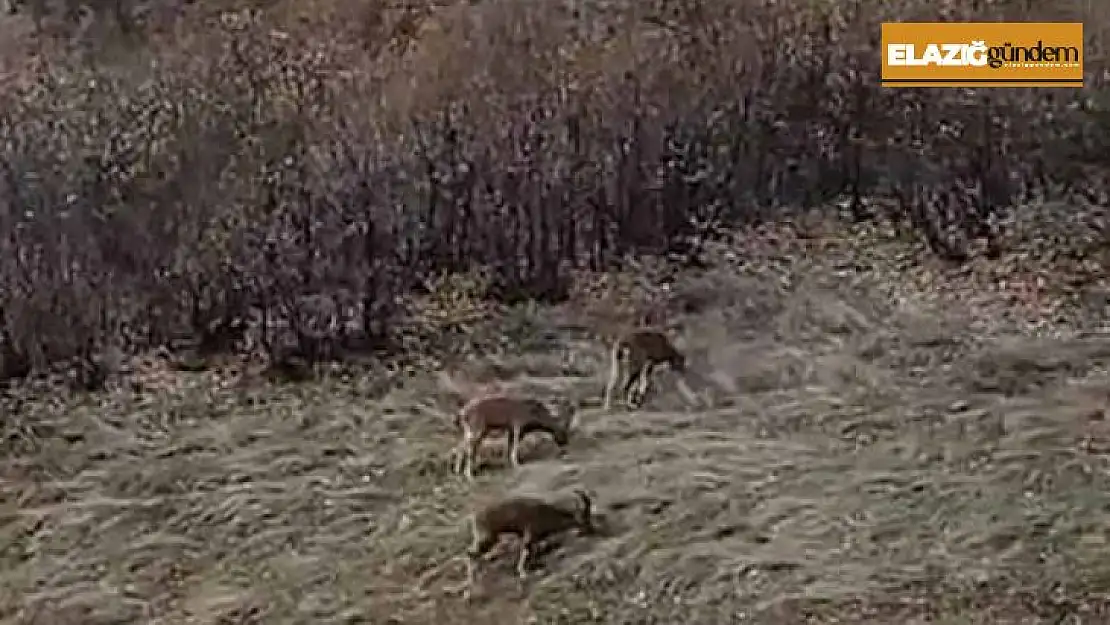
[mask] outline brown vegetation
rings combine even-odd
[[[51,3],[27,2],[1,26],[14,35],[5,56],[0,181],[0,298],[6,378],[74,359],[88,361],[110,346],[131,353],[188,340],[207,350],[290,351],[311,363],[412,346],[413,300],[441,276],[482,270],[486,301],[557,300],[566,297],[575,268],[601,272],[633,256],[660,254],[696,264],[702,243],[729,226],[785,217],[839,199],[853,220],[891,219],[922,235],[942,257],[962,261],[977,254],[974,240],[1000,238],[1010,205],[1031,198],[1100,198],[1105,164],[1100,14],[1079,2],[1029,10],[1011,2],[782,5],[761,0],[536,7],[504,0],[433,7],[276,2],[253,8],[135,1],[115,3],[111,11],[53,11]],[[1087,19],[1090,90],[1008,89],[881,89],[877,84],[876,26],[883,18],[967,18]],[[443,318],[436,329],[456,332],[465,319]]]
[[[0,622],[403,623],[709,623],[1033,622],[1107,618],[1107,434],[1101,422],[1110,380],[1110,346],[1063,325],[1062,291],[1105,318],[1097,285],[1110,258],[1107,171],[1110,157],[1104,56],[1108,9],[1096,3],[1001,0],[782,3],[774,0],[533,3],[504,0],[442,4],[280,0],[229,2],[23,0],[0,19],[0,378],[13,382],[67,374],[73,394],[5,388],[0,429]],[[456,436],[442,418],[423,418],[440,389],[426,372],[478,357],[496,362],[502,373],[585,403],[607,358],[595,334],[648,321],[644,311],[665,313],[718,403],[691,414],[664,392],[636,414],[591,415],[566,457],[468,481],[447,479],[440,459]],[[877,25],[885,19],[1084,20],[1087,37],[1087,89],[880,89]],[[562,549],[528,597],[460,607],[443,596],[464,508],[488,481],[544,488],[587,483],[614,518],[617,530],[587,547]],[[299,386],[244,383],[254,370]]]
[[[1105,621],[1110,568],[1103,554],[1110,501],[1110,436],[1102,424],[1110,381],[1110,347],[1105,337],[1054,324],[1030,332],[966,296],[935,303],[886,276],[928,278],[927,270],[902,268],[905,241],[844,237],[826,241],[821,255],[794,254],[793,246],[813,244],[779,234],[778,247],[704,271],[675,272],[676,287],[662,304],[695,368],[714,384],[714,403],[695,412],[665,386],[638,412],[585,410],[564,458],[529,461],[516,470],[481,473],[474,482],[452,477],[443,459],[459,439],[449,419],[427,407],[448,403],[434,374],[376,369],[365,375],[328,370],[308,385],[243,385],[225,371],[172,372],[154,361],[124,377],[142,390],[121,384],[104,393],[52,394],[6,405],[0,478],[0,620],[31,624],[164,622],[333,623],[396,621],[421,625],[452,623],[783,623],[967,622],[986,623]],[[467,604],[455,595],[466,577],[459,562],[471,539],[463,520],[486,491],[552,493],[578,484],[597,493],[599,537],[567,541],[549,555],[522,595],[512,592],[511,558],[494,558],[482,579],[482,597]],[[600,397],[609,350],[581,333],[575,304],[502,316],[514,348],[480,357],[506,372],[506,385],[585,402]],[[1087,328],[1101,328],[1105,312],[1097,307]],[[740,240],[712,253],[728,258]],[[785,249],[795,259],[786,267],[776,263]],[[692,298],[700,302],[696,313],[680,312]]]

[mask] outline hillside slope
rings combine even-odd
[[[549,441],[529,441],[519,473],[502,467],[501,446],[491,442],[474,486],[449,473],[446,458],[455,438],[435,375],[421,375],[383,396],[372,393],[370,375],[284,388],[230,384],[214,374],[186,374],[97,398],[54,400],[27,408],[50,438],[6,454],[0,617],[7,623],[550,623],[1051,622],[1068,615],[1105,620],[1110,569],[1104,556],[1110,500],[1110,430],[1104,420],[1110,340],[1088,337],[1035,338],[1010,331],[971,331],[965,309],[896,304],[863,271],[847,277],[825,260],[783,277],[724,266],[679,281],[676,298],[698,303],[672,319],[701,379],[695,385],[708,406],[692,407],[665,378],[644,411],[607,413],[587,408],[566,458],[553,460]],[[473,603],[458,597],[467,531],[461,520],[475,498],[510,489],[546,489],[581,483],[596,491],[607,531],[595,539],[571,539],[548,555],[523,596],[514,589],[510,558],[497,559]],[[521,388],[585,398],[601,395],[604,347],[571,331],[569,311],[537,312],[529,345],[496,363]]]

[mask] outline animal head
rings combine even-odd
[[[552,436],[555,443],[560,447],[566,447],[569,443],[569,429],[562,427],[553,429]]]
[[[678,372],[682,372],[686,370],[686,357],[676,349],[669,359],[669,364],[672,369]]]
[[[557,428],[554,428],[553,437],[556,443],[560,446],[564,446],[568,444],[570,431],[573,427],[575,415],[577,411],[577,406],[571,401],[565,398],[559,398],[551,401],[552,412],[557,424]]]

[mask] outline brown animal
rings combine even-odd
[[[471,399],[456,414],[456,425],[462,434],[456,453],[452,469],[457,473],[464,473],[473,480],[475,462],[481,443],[490,433],[505,432],[507,439],[507,456],[514,467],[520,467],[519,448],[522,438],[532,432],[545,432],[551,435],[557,445],[563,450],[568,445],[575,409],[567,402],[559,400],[555,412],[538,399],[502,394],[490,394]]]
[[[669,366],[671,370],[682,373],[686,372],[686,358],[661,331],[640,328],[620,337],[614,344],[610,354],[610,373],[604,399],[604,409],[611,409],[613,395],[619,384],[626,404],[630,408],[634,408],[642,404],[647,392],[650,379],[656,370],[665,365]]]
[[[479,562],[499,541],[502,535],[514,535],[520,540],[520,551],[517,559],[516,570],[519,579],[524,580],[527,575],[527,566],[539,542],[558,533],[577,528],[581,536],[595,532],[592,520],[592,499],[583,488],[574,488],[573,497],[547,498],[524,495],[509,496],[493,502],[474,512],[470,518],[473,534],[473,543],[467,553],[468,561],[468,584],[473,587]]]

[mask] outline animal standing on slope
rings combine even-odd
[[[453,470],[457,473],[465,472],[468,478],[473,479],[475,461],[482,442],[490,433],[505,432],[507,440],[507,453],[509,460],[514,467],[520,467],[519,449],[522,438],[532,432],[548,432],[560,448],[564,450],[568,442],[574,416],[574,408],[569,402],[558,400],[554,411],[538,399],[501,394],[491,394],[475,398],[466,403],[456,415],[456,424],[461,431],[461,438],[455,455]]]
[[[473,513],[470,520],[473,532],[473,543],[467,553],[468,561],[467,584],[473,588],[479,562],[499,541],[503,534],[515,535],[520,541],[520,550],[516,566],[517,578],[522,581],[527,577],[527,566],[539,542],[558,533],[577,528],[580,535],[594,533],[594,526],[592,520],[592,499],[583,488],[574,488],[572,496],[546,498],[537,496],[515,495],[496,500]]]
[[[614,345],[610,353],[610,372],[604,399],[604,410],[610,410],[614,393],[619,385],[626,404],[630,408],[635,408],[642,404],[647,392],[651,377],[657,369],[667,364],[671,370],[684,374],[686,368],[686,358],[661,331],[649,329],[638,329],[621,336]]]

